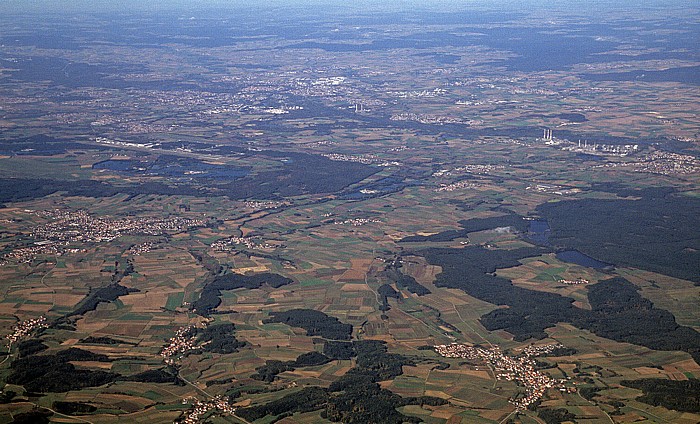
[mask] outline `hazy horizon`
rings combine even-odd
[[[209,0],[194,3],[182,0],[170,0],[156,3],[150,2],[146,3],[134,0],[126,0],[116,4],[110,1],[101,0],[95,1],[79,0],[75,1],[65,0],[54,1],[46,0],[6,0],[0,4],[0,13],[50,13],[55,14],[85,12],[90,13],[113,12],[131,12],[168,11],[175,12],[204,11],[208,9],[221,10],[287,8],[303,9],[312,7],[316,11],[322,11],[324,7],[335,10],[362,11],[412,12],[428,10],[441,11],[476,9],[512,9],[535,8],[593,12],[603,10],[632,7],[637,9],[671,7],[698,9],[698,3],[685,0],[658,0],[653,2],[641,3],[629,0],[608,1],[573,1],[569,0],[553,1],[531,0],[523,1],[469,0],[465,1],[447,0],[408,0],[400,2],[361,0],[351,2],[336,0],[272,0],[254,4],[241,0],[224,1],[220,0]]]

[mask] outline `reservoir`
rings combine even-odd
[[[125,159],[119,160],[109,159],[96,163],[91,167],[94,169],[104,169],[118,171],[130,171],[141,163],[138,161]]]
[[[546,246],[550,246],[549,240],[549,236],[551,231],[547,221],[545,220],[532,220],[529,225],[528,230],[526,237],[531,241],[539,245]]]
[[[556,254],[557,259],[562,261],[596,269],[603,269],[612,267],[613,265],[595,259],[576,250],[564,250]],[[540,219],[530,221],[526,237],[529,241],[542,246],[551,246],[549,239],[551,230],[547,220]]]
[[[600,261],[599,261],[584,254],[578,251],[574,250],[565,250],[567,251],[558,252],[556,255],[557,259],[562,261],[596,269],[603,269],[608,268],[614,265]]]
[[[212,164],[188,158],[169,158],[165,160],[162,159],[152,163],[143,161],[128,159],[110,159],[96,163],[91,167],[94,169],[105,169],[125,173],[131,175],[143,175],[162,176],[174,178],[182,177],[191,178],[226,180],[233,180],[249,174],[247,169],[235,167],[227,165]]]

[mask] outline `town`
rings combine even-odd
[[[62,242],[95,243],[111,241],[123,235],[144,235],[157,236],[172,232],[180,232],[188,229],[205,225],[205,220],[178,217],[166,218],[157,218],[147,217],[141,218],[131,217],[118,219],[98,218],[94,217],[84,210],[67,210],[55,209],[55,210],[35,212],[38,216],[49,218],[53,221],[36,227],[30,235],[37,240],[46,240]]]
[[[596,166],[596,168],[628,168],[635,172],[656,174],[663,175],[682,175],[695,174],[700,172],[700,161],[693,156],[661,151],[657,150],[641,157],[640,160],[633,162],[613,162]]]
[[[86,250],[81,246],[75,245],[110,242],[124,235],[159,236],[171,233],[178,233],[193,228],[205,226],[206,220],[179,217],[163,218],[144,217],[140,218],[132,217],[118,219],[96,218],[84,210],[69,210],[55,209],[46,211],[25,210],[24,212],[51,220],[50,222],[34,227],[28,235],[35,240],[32,245],[18,244],[5,253],[0,258],[0,266],[5,266],[11,263],[31,263],[37,256],[44,255],[61,256],[68,253],[77,253]],[[153,247],[152,242],[144,242],[129,249],[129,254],[138,255],[150,251]]]

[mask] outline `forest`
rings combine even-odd
[[[166,369],[156,369],[152,370],[147,370],[129,377],[119,378],[128,381],[155,383],[166,383],[179,385],[181,386],[186,384],[178,377],[177,372],[170,372]]]
[[[7,379],[8,383],[21,385],[29,392],[39,393],[54,392],[64,392],[89,387],[99,386],[116,380],[118,375],[110,372],[81,369],[76,368],[70,361],[97,361],[104,362],[110,359],[104,355],[98,354],[76,348],[70,348],[51,355],[33,355],[15,360],[11,364],[11,372]]]
[[[421,252],[430,264],[442,266],[442,272],[436,276],[435,286],[461,289],[470,295],[496,305],[509,305],[508,309],[497,309],[481,318],[482,323],[488,330],[504,329],[514,335],[517,341],[532,338],[540,339],[546,337],[545,329],[559,322],[569,319],[567,315],[572,309],[573,300],[555,294],[528,290],[515,286],[508,280],[494,274],[497,268],[506,268],[520,265],[519,259],[541,254],[543,250],[537,247],[508,250],[490,250],[477,246],[468,246],[462,249],[429,249]]]
[[[49,348],[41,340],[35,339],[30,339],[28,340],[24,340],[19,343],[17,347],[19,356],[21,358],[29,356],[43,351]]]
[[[635,196],[636,200],[626,199],[605,200],[601,199],[587,199],[545,203],[537,207],[537,212],[546,218],[551,229],[550,242],[557,247],[577,250],[600,261],[647,270],[700,283],[700,198],[694,197],[664,189],[638,191],[632,190],[619,191],[618,195]]]
[[[680,381],[650,378],[635,380],[624,380],[620,383],[625,386],[641,390],[643,391],[643,395],[637,398],[637,400],[654,406],[662,406],[669,409],[685,412],[691,412],[696,413],[700,412],[700,380],[696,379],[691,379],[684,381]]]
[[[67,315],[67,317],[78,315],[83,315],[90,311],[94,311],[100,303],[105,303],[114,301],[120,297],[140,290],[133,288],[128,288],[117,283],[113,283],[109,285],[90,292],[77,306],[75,310]]]
[[[203,328],[197,328],[194,330],[197,337],[197,345],[203,345],[202,351],[223,354],[235,353],[241,348],[246,346],[246,342],[242,342],[237,339],[234,334],[235,328],[234,324],[227,323],[212,325]]]
[[[306,330],[308,336],[319,336],[326,339],[337,340],[350,340],[353,329],[351,325],[340,322],[337,318],[329,316],[322,312],[309,309],[294,309],[283,312],[272,312],[269,318],[263,321],[265,323],[283,323],[293,327],[298,327]]]
[[[469,246],[463,249],[429,249],[422,252],[429,264],[442,266],[442,272],[436,276],[436,286],[461,289],[470,295],[493,304],[509,307],[496,309],[481,317],[482,324],[490,331],[502,329],[508,331],[520,342],[529,338],[541,339],[547,336],[544,330],[561,322],[569,323],[603,337],[644,346],[656,350],[678,350],[687,352],[696,359],[700,361],[700,334],[692,328],[678,325],[670,312],[654,307],[653,303],[641,296],[633,284],[620,277],[612,278],[590,286],[588,296],[592,310],[578,309],[573,304],[573,299],[556,294],[526,289],[514,285],[508,280],[493,274],[497,269],[519,265],[518,259],[533,256],[542,251],[538,248],[524,248],[508,250],[490,250],[477,246]]]
[[[323,354],[316,352],[310,352],[300,355],[295,361],[288,361],[268,360],[265,365],[256,368],[256,372],[250,377],[254,379],[267,382],[272,382],[278,374],[287,371],[293,371],[297,368],[309,366],[315,366],[324,364],[330,361],[330,358]]]
[[[103,354],[94,353],[83,349],[73,347],[51,354],[37,355],[41,350],[22,356],[10,364],[11,372],[7,379],[7,383],[21,385],[30,393],[58,393],[99,386],[119,380],[139,382],[164,383],[180,385],[184,384],[177,375],[176,371],[169,368],[148,370],[129,376],[123,376],[117,373],[98,370],[93,370],[76,367],[72,362],[112,362],[110,358]],[[42,342],[32,338],[32,346]]]
[[[396,283],[399,288],[405,289],[412,293],[416,294],[419,296],[430,294],[431,291],[419,283],[412,277],[403,273],[401,270],[402,265],[400,260],[403,260],[399,257],[386,267],[382,274],[383,276]]]
[[[377,290],[377,292],[381,298],[382,303],[379,308],[382,312],[388,311],[390,308],[388,301],[389,298],[400,299],[400,294],[391,286],[387,284],[382,284]]]
[[[222,275],[218,275],[210,282],[205,285],[200,295],[199,299],[192,303],[191,310],[202,316],[208,316],[220,305],[221,301],[220,297],[222,290],[232,290],[242,288],[253,289],[260,288],[264,283],[276,289],[294,281],[290,279],[277,274],[267,273],[263,273],[251,275],[245,275],[234,273],[230,273]]]
[[[519,232],[526,232],[529,223],[517,214],[509,214],[487,218],[478,218],[459,221],[461,229],[457,230],[448,230],[435,234],[427,236],[422,236],[418,235],[405,237],[399,242],[444,242],[453,241],[458,238],[465,238],[469,233],[488,230],[496,228],[511,227]]]
[[[267,404],[238,409],[237,414],[247,420],[252,421],[270,415],[279,419],[297,412],[305,412],[323,409],[322,416],[332,421],[353,424],[379,423],[400,424],[410,422],[421,422],[420,418],[404,416],[395,408],[406,405],[430,405],[434,406],[447,404],[446,400],[428,396],[408,398],[404,398],[379,386],[378,382],[390,379],[402,374],[402,366],[414,364],[411,360],[402,355],[388,353],[384,342],[371,340],[348,342],[325,342],[353,344],[353,354],[357,356],[356,366],[348,371],[345,375],[325,389],[317,387],[308,387]]]
[[[201,197],[216,196],[226,196],[234,200],[251,198],[264,199],[275,199],[306,194],[335,193],[376,173],[378,169],[368,165],[352,162],[334,161],[319,155],[268,151],[259,153],[265,156],[286,160],[282,168],[253,174],[243,177],[232,177],[227,180],[213,183],[203,176],[191,181],[170,185],[154,181],[147,181],[121,186],[95,180],[68,180],[19,178],[0,178],[0,204],[36,199],[60,192],[68,196],[80,196],[98,198],[124,194],[132,196],[141,195],[176,195]]]
[[[308,194],[335,193],[376,173],[378,169],[374,167],[356,162],[342,161],[334,161],[323,156],[303,153],[282,152],[274,151],[261,151],[259,155],[274,159],[285,160],[282,168],[258,173],[241,178],[227,184],[220,184],[216,186],[221,193],[233,199],[244,199],[253,197],[259,199],[278,199],[286,197]]]
[[[119,194],[125,194],[133,196],[140,195],[174,195],[205,196],[204,192],[197,188],[188,186],[171,186],[155,182],[148,182],[126,186],[117,186],[94,180],[77,180],[73,181],[46,179],[11,178],[0,178],[0,203],[18,202],[41,198],[55,193],[62,192],[67,196],[80,196],[96,198],[113,196]]]
[[[575,420],[576,416],[568,411],[567,409],[561,408],[552,409],[550,408],[539,408],[538,411],[538,417],[544,420],[548,424],[559,424],[565,422],[570,422]]]
[[[597,335],[618,341],[622,341],[644,346],[656,350],[676,350],[688,352],[696,361],[700,362],[700,333],[689,327],[679,325],[672,314],[665,310],[654,307],[653,303],[641,296],[636,286],[621,277],[609,279],[589,287],[588,299],[593,311],[581,311],[572,323],[580,328],[586,329]]]
[[[75,415],[83,413],[88,413],[96,411],[97,409],[95,406],[88,404],[80,402],[54,401],[52,405],[52,409],[61,414]]]
[[[239,409],[236,414],[251,422],[269,415],[275,417],[275,421],[297,412],[323,410],[322,416],[336,422],[363,424],[371,422],[397,424],[408,422],[421,422],[419,418],[404,416],[395,408],[406,405],[445,405],[447,400],[426,396],[414,398],[404,398],[380,387],[378,382],[395,378],[403,373],[402,366],[414,366],[414,361],[404,355],[389,353],[384,341],[372,340],[350,341],[353,327],[316,310],[297,309],[285,312],[273,313],[271,322],[282,322],[289,325],[306,329],[308,335],[319,335],[329,340],[325,340],[323,354],[311,352],[300,355],[295,361],[267,361],[265,365],[256,369],[253,379],[271,382],[281,372],[292,370],[298,367],[320,365],[332,359],[355,359],[355,366],[326,389],[318,387],[308,387],[268,403]]]

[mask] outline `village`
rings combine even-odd
[[[433,177],[440,177],[453,175],[454,173],[465,172],[475,174],[488,174],[494,171],[499,170],[504,170],[505,166],[501,165],[483,164],[469,164],[451,169],[442,169],[437,171],[432,174]]]
[[[334,154],[322,154],[322,156],[334,161],[339,161],[360,163],[369,165],[370,164],[376,164],[382,167],[396,166],[400,166],[401,163],[394,161],[386,161],[379,158],[373,155],[350,155],[338,154],[332,153]]]
[[[265,242],[257,243],[253,238],[247,237],[236,237],[234,236],[219,240],[211,244],[211,248],[217,251],[221,251],[221,252],[233,250],[233,246],[238,245],[242,245],[249,249],[253,250],[272,249],[276,248],[278,246]]]
[[[45,316],[40,316],[40,317],[23,321],[13,327],[12,332],[5,337],[8,342],[8,347],[12,347],[10,346],[18,341],[29,334],[36,329],[44,328],[48,327]]]
[[[183,399],[183,404],[192,404],[192,408],[186,413],[185,417],[177,422],[185,424],[200,424],[207,414],[214,411],[230,415],[235,413],[236,408],[229,403],[224,397],[218,396],[210,400],[204,401],[192,397]]]
[[[465,188],[473,188],[480,187],[481,185],[473,182],[462,180],[464,181],[459,181],[455,183],[449,184],[442,184],[437,188],[433,190],[436,192],[449,192]]]
[[[435,351],[442,356],[449,358],[461,358],[473,360],[480,360],[486,362],[493,371],[498,380],[516,381],[524,386],[526,390],[525,396],[521,397],[517,396],[509,400],[519,410],[524,410],[529,406],[541,399],[548,389],[556,388],[562,391],[575,391],[575,389],[565,387],[566,380],[556,380],[537,370],[531,357],[538,356],[551,351],[560,346],[556,344],[552,345],[534,346],[525,351],[523,357],[513,357],[503,354],[498,346],[494,346],[487,348],[454,343],[449,345],[442,345],[434,346]]]
[[[194,326],[186,326],[178,329],[173,337],[168,340],[168,344],[161,350],[160,355],[164,360],[167,365],[174,365],[176,360],[182,358],[187,352],[195,349],[198,347],[195,336],[193,334]]]

